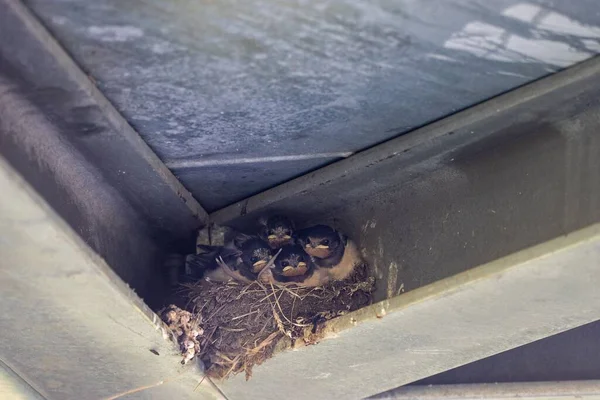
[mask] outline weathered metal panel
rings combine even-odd
[[[88,75],[84,73],[39,22],[20,1],[2,0],[0,4],[0,75],[2,86],[3,122],[15,131],[11,140],[18,143],[19,139],[18,130],[27,126],[27,117],[33,113],[37,122],[47,124],[46,130],[55,130],[54,135],[96,167],[105,179],[154,226],[174,236],[187,235],[204,221],[206,213],[191,195],[171,173],[121,115],[95,86]],[[18,109],[22,102],[29,103],[23,111]]]
[[[0,233],[0,290],[2,298],[0,359],[47,399],[90,399],[127,398],[222,399],[222,395],[206,380],[200,385],[202,376],[193,364],[181,367],[177,348],[168,342],[158,319],[98,255],[87,246],[4,160],[0,159]]]
[[[506,352],[417,381],[414,385],[424,386],[431,385],[493,383],[574,380],[597,380],[600,376],[600,359],[589,356],[600,351],[600,322],[596,321],[578,328],[552,336]]]
[[[263,160],[241,160],[245,162],[238,164],[231,164],[227,161],[222,164],[210,162],[207,166],[196,162],[192,164],[182,163],[173,163],[167,164],[176,176],[189,187],[204,188],[210,193],[210,198],[205,198],[203,205],[209,209],[215,209],[224,203],[217,199],[228,197],[237,199],[246,197],[267,189],[307,171],[311,171],[323,166],[328,163],[336,160],[335,158],[321,159],[309,159],[281,160],[277,159]]]
[[[427,400],[450,399],[475,400],[477,399],[496,400],[512,398],[531,400],[542,400],[555,399],[572,400],[583,399],[596,400],[600,399],[600,381],[594,380],[590,381],[565,381],[543,382],[527,382],[517,383],[458,385],[411,386],[400,388],[392,392],[369,398],[369,399],[406,400]]]
[[[600,51],[600,17],[595,0],[560,2],[548,0],[454,0],[450,1],[418,0],[356,2],[351,0],[220,1],[198,0],[136,0],[122,1],[26,0],[28,4],[164,162],[197,167],[173,170],[206,208],[211,211],[354,152],[373,145],[584,59]],[[216,181],[213,171],[221,167],[229,173],[227,181],[238,182],[212,191]],[[252,182],[241,177],[253,174],[261,178]],[[285,157],[276,162],[265,162],[264,157]],[[312,163],[298,162],[297,157],[312,159]],[[276,170],[269,180],[262,178]]]
[[[21,400],[46,400],[26,382],[6,365],[0,360],[0,398],[4,399]]]
[[[365,397],[406,384],[449,368],[461,365],[600,319],[600,273],[600,225],[597,224],[482,266],[332,320],[328,327],[331,336],[316,345],[278,354],[271,360],[254,369],[252,381],[247,383],[240,375],[218,385],[229,399],[261,398],[266,400],[279,399],[284,387],[287,399],[340,399]]]

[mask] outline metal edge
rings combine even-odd
[[[103,258],[93,251],[82,239],[29,184],[7,161],[0,157],[0,175],[4,175],[8,178],[47,215],[49,220],[55,225],[58,230],[64,232],[65,236],[83,257],[88,259],[90,264],[95,266],[97,273],[105,277],[107,289],[111,290],[115,295],[120,297],[133,306],[135,312],[139,313],[162,337],[173,350],[173,354],[179,354],[179,347],[172,339],[168,328],[158,315],[131,289],[129,285],[116,274]],[[225,396],[215,383],[204,374],[202,362],[196,359],[194,363],[187,364],[184,375],[192,378],[198,382],[194,391],[199,391],[198,395],[209,392],[216,400],[226,400]],[[0,359],[0,368],[4,365],[17,377],[38,393],[32,383],[26,381],[17,371]],[[174,368],[179,364],[174,363]],[[202,392],[198,390],[201,386]],[[179,357],[175,356],[174,360]]]
[[[209,215],[192,195],[171,172],[146,143],[95,85],[90,80],[87,76],[52,35],[20,0],[4,2],[21,20],[34,37],[42,43],[55,58],[59,65],[68,72],[69,76],[97,103],[107,119],[113,125],[114,129],[122,135],[163,180],[166,185],[172,189],[174,196],[179,197],[193,215],[206,224]]]
[[[600,399],[600,380],[585,380],[583,381],[564,381],[495,383],[473,384],[458,384],[423,386],[406,386],[368,398],[373,400],[378,399],[428,399],[432,400],[439,399],[496,399],[519,398],[532,400],[536,399],[543,400],[551,398],[562,399]]]
[[[0,360],[0,398],[6,398],[28,400],[45,400],[46,398],[36,389],[34,387],[2,360]]]
[[[600,57],[595,57],[574,66],[495,97],[482,103],[400,136],[355,154],[349,157],[302,176],[213,212],[209,215],[211,222],[220,223],[226,223],[236,218],[269,206],[281,200],[301,193],[306,194],[318,187],[391,157],[401,157],[404,150],[413,148],[441,137],[450,132],[481,121],[534,99],[579,81],[600,73]]]
[[[509,255],[466,271],[388,299],[384,300],[334,319],[326,323],[324,329],[327,333],[325,339],[329,336],[334,338],[341,331],[354,327],[362,323],[382,318],[390,312],[396,312],[431,299],[444,297],[450,294],[463,289],[480,281],[493,278],[512,269],[519,268],[522,264],[547,257],[557,252],[561,252],[584,243],[600,239],[600,223],[585,228]]]
[[[140,313],[144,318],[154,326],[155,330],[160,331],[161,335],[165,340],[170,341],[170,337],[168,329],[157,314],[153,312],[150,308],[130,287],[126,282],[121,279],[105,261],[102,257],[92,250],[72,229],[39,195],[4,159],[0,157],[0,170],[6,171],[6,175],[10,177],[20,188],[25,193],[51,218],[53,223],[68,236],[73,245],[77,248],[81,255],[89,260],[91,264],[95,265],[98,273],[102,275],[106,278],[110,288],[118,296],[123,298],[134,306],[136,311]],[[177,346],[172,341],[174,350]]]

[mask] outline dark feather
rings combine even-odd
[[[219,246],[197,245],[200,254],[188,256],[186,260],[186,272],[188,276],[194,279],[200,279],[207,273],[221,268],[217,262],[217,258],[222,258],[224,262],[230,270],[239,272],[244,277],[249,280],[256,279],[257,274],[252,271],[252,262],[251,258],[256,255],[256,250],[265,249],[262,253],[267,260],[271,254],[269,246],[258,237],[241,234],[237,234],[232,243],[225,246]]]

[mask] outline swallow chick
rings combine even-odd
[[[293,239],[294,223],[288,218],[281,215],[274,215],[267,218],[262,218],[258,221],[261,226],[259,231],[259,235],[263,240],[267,241],[272,249],[278,249],[289,244],[293,244]]]
[[[192,276],[199,278],[204,278],[211,281],[225,282],[230,280],[234,280],[246,283],[256,280],[258,275],[268,264],[271,258],[271,250],[268,244],[260,238],[247,235],[240,234],[230,243],[224,246],[206,246],[202,245],[198,246],[199,250],[203,253],[188,256],[186,263],[186,270],[190,271]]]
[[[332,280],[343,280],[349,277],[357,266],[363,262],[359,251],[355,243],[334,229],[326,225],[317,225],[296,232],[295,236],[299,244],[307,254],[312,257],[316,266],[327,271],[329,276]]]
[[[287,245],[281,248],[280,252],[268,274],[264,274],[267,282],[283,284],[294,284],[307,287],[312,287],[325,285],[329,280],[328,274],[317,267],[310,256],[298,245]]]

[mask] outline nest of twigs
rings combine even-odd
[[[286,345],[295,346],[316,344],[322,337],[322,327],[326,321],[370,304],[372,300],[371,294],[374,288],[374,278],[367,277],[366,266],[361,266],[350,279],[315,288],[305,288],[294,286],[278,286],[256,282],[250,284],[202,282],[185,286],[190,301],[189,306],[203,331],[199,338],[199,350],[197,356],[203,361],[207,375],[216,379],[224,379],[244,371],[247,380],[252,376],[252,366],[260,364],[271,357],[276,346],[282,339],[286,339]]]
[[[174,305],[170,305],[160,312],[161,317],[168,327],[175,342],[180,346],[180,350],[183,357],[182,364],[185,364],[198,354],[200,350],[200,345],[199,340],[203,334],[203,330],[200,326],[200,322],[198,316],[193,314]]]

